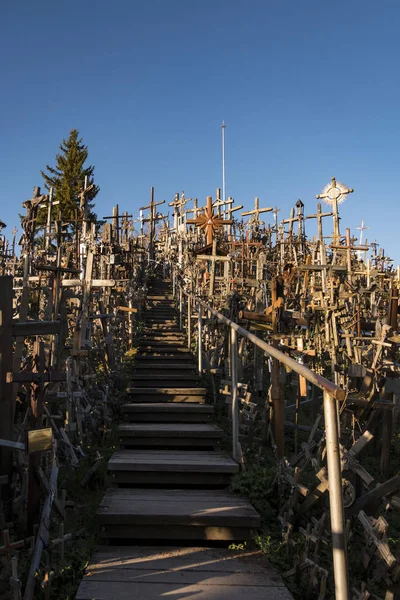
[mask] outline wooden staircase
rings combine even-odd
[[[110,458],[108,472],[112,485],[106,493],[97,514],[104,539],[115,543],[122,540],[148,541],[161,540],[189,541],[218,540],[244,540],[260,525],[259,515],[248,502],[226,491],[232,475],[239,471],[238,464],[218,450],[223,431],[211,421],[213,408],[205,403],[206,391],[202,386],[193,359],[183,334],[176,325],[176,314],[169,284],[162,281],[155,281],[147,297],[146,326],[139,348],[133,375],[133,384],[128,389],[131,401],[123,406],[124,423],[118,427],[120,449]]]

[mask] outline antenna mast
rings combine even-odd
[[[221,127],[222,131],[222,200],[225,201],[226,199],[226,185],[225,164],[225,127],[224,120]]]

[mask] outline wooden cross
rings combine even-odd
[[[34,189],[33,197],[29,200],[22,203],[23,207],[27,210],[26,216],[22,219],[22,225],[24,230],[24,234],[22,239],[25,246],[28,250],[33,244],[35,231],[35,225],[38,209],[40,203],[47,200],[47,195],[43,194],[40,194],[40,187],[36,186]]]
[[[316,218],[318,223],[318,237],[319,241],[323,242],[323,234],[322,219],[325,217],[333,216],[333,212],[326,213],[322,213],[322,208],[321,203],[318,203],[317,208],[317,214],[309,215],[305,217],[305,219]]]
[[[227,220],[232,220],[232,214],[237,211],[242,209],[244,205],[239,205],[234,208],[232,208],[234,200],[233,199],[229,197],[227,201],[231,200],[232,202],[229,206],[227,210],[223,213],[223,216],[227,215]],[[229,236],[231,236],[232,232],[232,225],[228,225],[227,229],[228,235]]]
[[[155,225],[156,221],[167,217],[163,215],[157,215],[156,211],[156,207],[160,205],[165,203],[165,200],[156,203],[154,200],[154,187],[151,187],[150,202],[147,206],[140,208],[140,211],[150,209],[150,214],[149,218],[143,220],[143,222],[150,222],[150,229],[149,252],[149,256],[150,260],[154,260],[154,245],[155,229]]]
[[[8,560],[13,552],[22,548],[25,546],[25,540],[21,540],[17,542],[10,542],[9,530],[3,530],[2,532],[3,544],[0,548],[0,554],[5,555]]]
[[[85,176],[84,185],[79,195],[80,201],[80,205],[81,217],[83,221],[82,234],[83,239],[86,237],[88,216],[89,215],[87,197],[88,193],[94,188],[94,184],[92,183],[88,186],[88,176]]]
[[[179,197],[179,193],[176,193],[174,197],[174,201],[168,204],[168,206],[173,206],[174,210],[174,229],[177,234],[181,223],[182,217],[182,210],[186,201],[186,200],[182,191],[182,198]]]
[[[255,199],[255,205],[254,210],[250,211],[246,211],[242,213],[242,216],[249,216],[250,214],[251,218],[249,222],[251,226],[255,226],[257,227],[260,223],[259,216],[260,214],[268,212],[273,211],[273,208],[259,208],[259,199],[257,196]]]
[[[295,217],[295,210],[296,209],[292,208],[290,213],[290,217],[281,221],[281,225],[289,224],[289,232],[288,230],[289,237],[292,237],[293,231],[293,221],[294,223],[297,219],[298,221],[298,217]]]
[[[46,203],[40,203],[39,208],[47,208],[47,220],[45,237],[46,237],[45,244],[45,248],[47,251],[50,243],[51,231],[51,224],[52,212],[53,206],[59,205],[59,201],[53,201],[54,193],[54,189],[52,186],[49,191],[49,195],[45,197]]]
[[[233,223],[232,219],[226,220],[221,218],[214,214],[212,202],[212,197],[208,195],[207,200],[207,205],[205,209],[203,214],[198,215],[195,219],[190,219],[185,222],[188,224],[193,224],[205,231],[206,237],[206,241],[207,245],[212,244],[215,232],[220,228],[225,225],[229,225]]]

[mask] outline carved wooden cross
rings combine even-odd
[[[208,195],[207,200],[207,205],[205,209],[203,214],[198,215],[195,219],[190,219],[185,222],[188,224],[193,224],[205,231],[206,237],[206,241],[207,245],[212,244],[214,236],[215,231],[225,225],[229,225],[233,223],[233,220],[229,219],[225,220],[215,215],[212,203],[212,197]]]

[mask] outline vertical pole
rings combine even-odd
[[[45,249],[48,250],[50,242],[51,228],[51,221],[52,211],[53,199],[54,189],[52,186],[49,191],[48,208],[47,223],[46,228],[46,232]]]
[[[179,328],[182,329],[182,320],[183,322],[182,315],[183,306],[182,299],[182,290],[180,287],[179,292]]]
[[[191,299],[190,295],[188,295],[187,300],[187,332],[188,346],[190,352],[191,344]]]
[[[226,187],[225,166],[225,125],[223,121],[221,128],[222,130],[222,200],[225,201],[226,197]]]
[[[231,387],[232,409],[232,459],[238,462],[238,443],[239,439],[238,422],[238,382],[237,378],[238,374],[238,356],[237,337],[237,333],[235,329],[231,327],[230,330],[231,378]]]
[[[201,305],[199,305],[198,310],[198,341],[197,339],[198,345],[198,368],[199,374],[201,377],[202,373],[202,309]]]
[[[326,440],[327,460],[329,480],[329,496],[332,537],[333,558],[335,589],[335,596],[336,600],[349,600],[349,584],[347,568],[347,552],[345,534],[345,526],[343,500],[339,442],[338,424],[337,403],[325,390],[323,393]]]
[[[6,373],[13,371],[13,359],[12,352],[13,338],[12,333],[13,307],[13,280],[12,276],[2,276],[0,279],[0,437],[7,440],[13,440],[14,408],[16,393],[12,395],[12,384],[7,383]],[[0,472],[4,475],[8,475],[11,481],[13,458],[13,454],[11,450],[5,447],[0,449]]]

